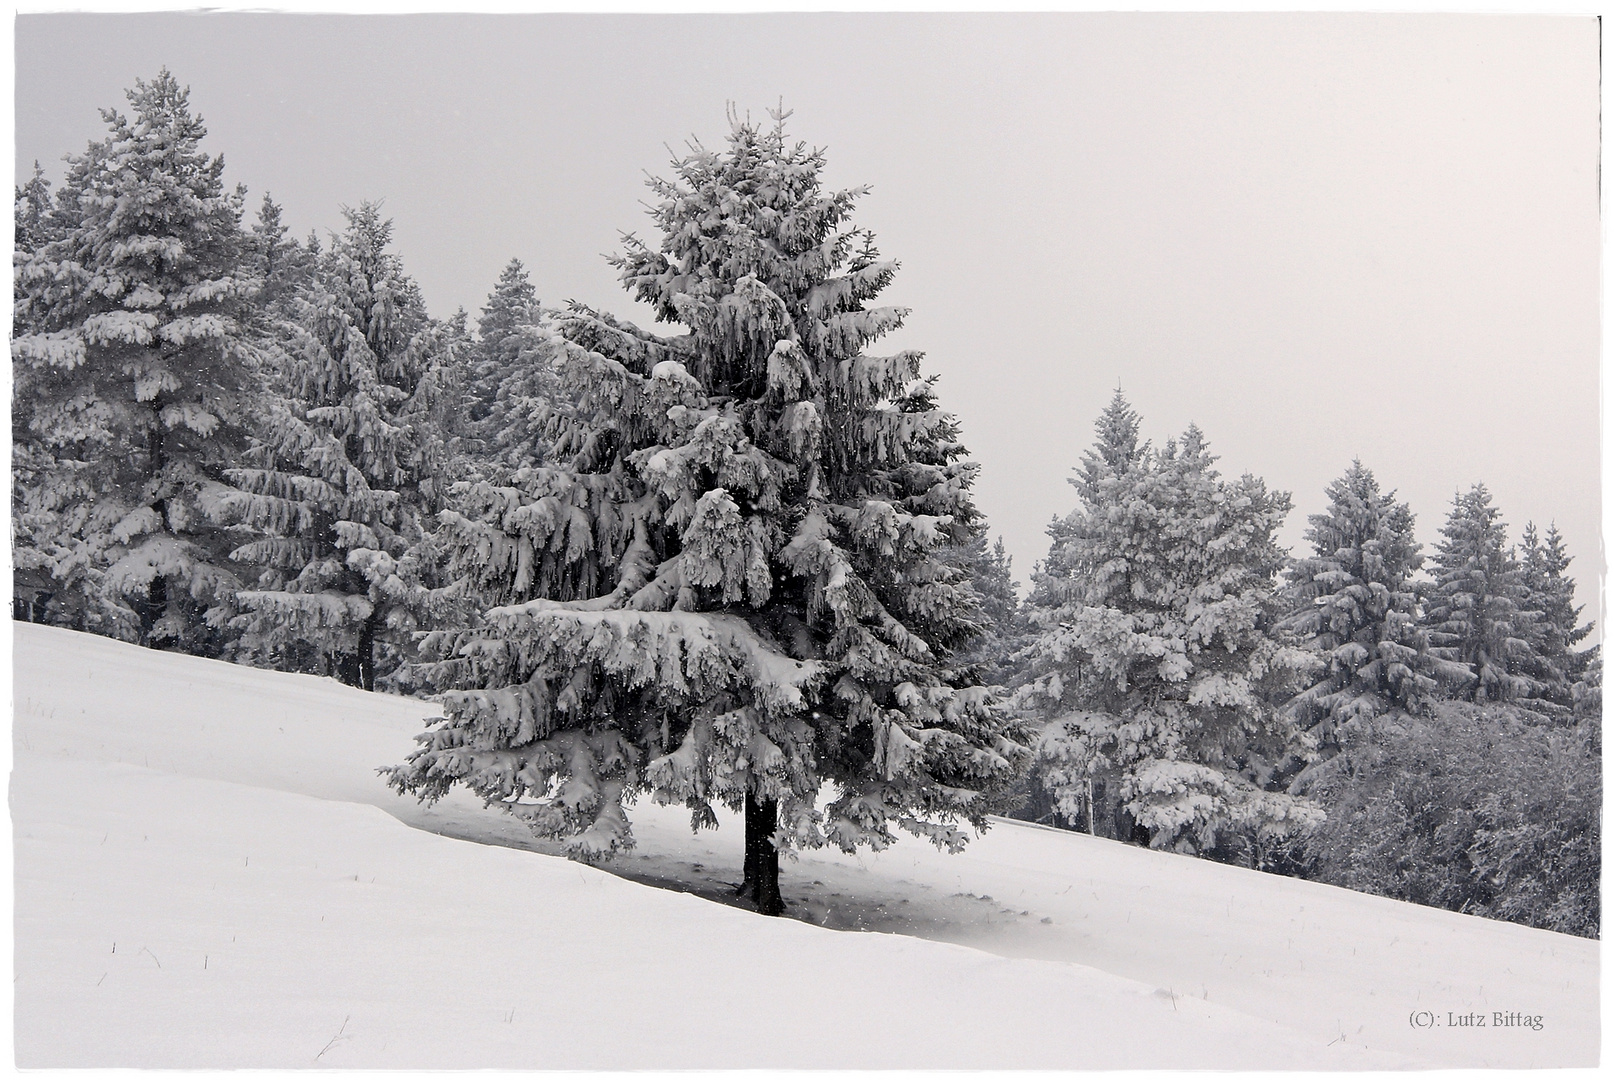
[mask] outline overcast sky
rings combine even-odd
[[[1600,515],[1598,469],[1598,29],[1592,17],[1288,15],[235,16],[24,15],[16,22],[17,177],[37,158],[57,180],[62,156],[105,134],[97,108],[123,104],[122,89],[166,65],[188,86],[232,181],[273,193],[297,233],[338,227],[341,205],[383,198],[405,263],[438,316],[479,308],[507,259],[522,258],[544,302],[579,299],[647,323],[600,256],[617,249],[619,231],[645,229],[643,181],[691,136],[721,146],[728,102],[757,117],[783,99],[797,137],[827,148],[831,184],[873,185],[856,218],[903,267],[886,298],[913,311],[891,348],[921,348],[982,469],[976,500],[1006,540],[1021,582],[1046,551],[1045,524],[1075,505],[1069,477],[1113,388],[1121,384],[1156,441],[1199,423],[1228,473],[1254,472],[1295,497],[1285,540],[1296,546],[1327,485],[1357,455],[1413,505],[1424,545],[1432,549],[1456,491],[1484,480],[1513,529],[1555,519],[1569,541],[1582,600],[1595,615]]]

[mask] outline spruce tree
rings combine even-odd
[[[684,332],[661,337],[576,304],[560,319],[552,363],[565,392],[555,420],[554,464],[536,468],[519,514],[524,540],[514,568],[531,600],[486,611],[484,625],[427,639],[461,684],[408,763],[389,770],[392,785],[432,799],[459,782],[587,858],[603,857],[632,843],[622,803],[638,793],[689,807],[694,827],[713,824],[716,803],[745,813],[744,893],[766,914],[779,912],[778,850],[791,845],[888,846],[894,825],[955,850],[967,840],[961,821],[981,827],[1026,755],[1017,726],[990,691],[970,681],[955,656],[984,625],[978,597],[947,552],[969,542],[978,526],[968,490],[975,473],[914,352],[873,357],[864,348],[903,323],[902,309],[869,306],[897,270],[848,219],[864,190],[825,190],[822,153],[786,139],[782,112],[769,127],[735,120],[724,150],[695,147],[652,185],[657,247],[630,236],[615,263],[631,293]]]
[[[1514,700],[1538,695],[1547,685],[1529,673],[1540,661],[1529,640],[1535,635],[1540,613],[1530,607],[1531,597],[1519,560],[1507,540],[1506,527],[1484,484],[1476,484],[1469,492],[1456,495],[1435,556],[1434,583],[1427,600],[1424,624],[1444,657],[1468,666],[1474,677],[1463,692],[1465,699],[1480,702]]]
[[[560,392],[553,368],[554,348],[527,272],[518,259],[510,260],[480,314],[472,378],[473,415],[480,450],[477,475],[503,486],[518,482],[527,470],[549,462],[552,421]]]
[[[295,314],[294,299],[299,290],[307,285],[313,270],[313,256],[308,247],[289,237],[289,228],[282,223],[282,209],[266,191],[261,202],[257,216],[250,228],[248,240],[249,263],[263,284],[257,299],[259,311],[281,317]]]
[[[73,158],[52,212],[28,223],[28,242],[38,244],[17,265],[14,323],[14,558],[35,583],[48,576],[53,621],[158,645],[211,653],[220,646],[209,620],[237,586],[224,557],[227,546],[208,516],[228,490],[221,473],[243,443],[248,405],[257,390],[256,363],[243,326],[256,282],[243,263],[242,194],[222,186],[223,162],[200,149],[206,127],[189,109],[188,94],[166,70],[127,92],[134,116],[103,110],[110,135]],[[37,186],[31,184],[30,215],[41,201]]]
[[[503,270],[478,319],[477,338],[470,363],[471,375],[471,419],[482,422],[492,412],[501,384],[510,373],[519,353],[518,337],[522,328],[535,325],[538,315],[538,301],[526,270],[519,259],[512,258]]]
[[[1538,662],[1532,673],[1544,686],[1543,694],[1556,704],[1569,705],[1573,702],[1573,686],[1584,678],[1589,662],[1596,657],[1597,649],[1576,650],[1575,646],[1589,636],[1593,628],[1592,623],[1578,624],[1583,607],[1574,604],[1575,582],[1566,572],[1572,559],[1555,524],[1550,525],[1544,542],[1532,522],[1527,524],[1522,535],[1521,569],[1527,596],[1526,607],[1541,614],[1531,625],[1530,641]]]
[[[1083,500],[1091,504],[1101,503],[1106,498],[1106,488],[1128,474],[1142,462],[1149,449],[1149,443],[1139,443],[1141,419],[1118,387],[1108,405],[1096,422],[1097,439],[1093,448],[1084,454],[1079,477],[1071,481]]]
[[[987,620],[987,628],[965,653],[972,662],[980,665],[980,676],[983,681],[1008,687],[1013,685],[1022,660],[1020,654],[1030,641],[1031,629],[1017,594],[1019,583],[1012,578],[1012,561],[1000,536],[990,547],[984,530],[964,548],[959,556],[971,584],[980,599],[983,614]]]
[[[37,160],[29,183],[15,187],[14,216],[14,261],[21,262],[59,234],[55,224],[50,186]]]
[[[59,586],[53,582],[52,563],[41,549],[42,545],[24,517],[24,488],[52,457],[29,439],[26,407],[20,408],[14,403],[12,414],[13,487],[12,496],[12,588],[14,618],[25,621],[45,621],[49,605]],[[52,219],[53,201],[48,182],[37,160],[29,183],[15,187],[14,214],[14,268],[18,269],[55,234]],[[14,307],[25,295],[14,269]],[[14,334],[22,334],[27,329],[14,311]]]
[[[443,328],[427,318],[418,290],[390,249],[391,225],[372,203],[345,211],[349,225],[319,257],[313,280],[296,302],[300,316],[282,353],[280,393],[244,466],[230,471],[240,490],[221,501],[220,519],[249,534],[232,556],[257,570],[257,586],[236,596],[241,658],[270,666],[333,675],[352,685],[373,690],[377,678],[410,654],[409,643],[423,616],[451,604],[453,589],[442,579],[428,526],[443,503],[447,413],[456,408],[452,349],[445,347]]]
[[[1414,517],[1409,506],[1382,490],[1372,472],[1356,459],[1343,476],[1329,484],[1327,512],[1312,516],[1306,537],[1314,553],[1289,567],[1285,598],[1295,610],[1281,624],[1319,657],[1322,666],[1314,682],[1295,697],[1289,706],[1316,741],[1318,754],[1325,760],[1334,757],[1362,723],[1397,708],[1421,713],[1444,687],[1461,686],[1471,678],[1466,668],[1431,652],[1427,631],[1418,625],[1418,595],[1413,579],[1423,562],[1413,531]]]
[[[565,562],[565,546],[544,552],[553,525],[548,515],[556,510],[553,442],[563,395],[553,363],[557,347],[552,327],[545,323],[524,267],[513,258],[490,295],[479,320],[479,337],[466,353],[472,356],[469,379],[470,416],[481,415],[470,422],[461,467],[455,470],[447,507],[440,512],[437,539],[448,575],[463,583],[471,607],[488,608],[538,597],[541,583],[556,580],[557,559]],[[410,674],[429,680],[431,673],[419,668]],[[547,508],[535,518],[534,506]]]
[[[1035,668],[1019,699],[1046,719],[1037,754],[1040,777],[1066,819],[1116,823],[1115,834],[1185,851],[1251,851],[1314,820],[1314,810],[1286,795],[1264,791],[1276,766],[1305,743],[1292,720],[1276,707],[1307,660],[1300,651],[1280,644],[1271,633],[1278,609],[1275,579],[1284,557],[1273,536],[1289,509],[1289,499],[1248,474],[1234,483],[1220,478],[1202,434],[1194,427],[1158,449],[1137,442],[1137,416],[1118,393],[1097,423],[1098,440],[1072,482],[1081,496],[1077,509],[1051,529],[1051,552],[1033,576],[1030,615],[1041,632],[1035,648]]]

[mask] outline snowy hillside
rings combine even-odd
[[[954,857],[908,841],[879,856],[809,853],[783,867],[783,889],[796,919],[769,919],[640,881],[676,881],[715,898],[740,874],[738,823],[691,838],[683,812],[639,805],[633,815],[639,849],[606,872],[541,854],[522,828],[460,795],[430,810],[388,793],[373,770],[402,759],[430,706],[332,684],[148,651],[87,635],[16,624],[14,661],[15,1041],[18,1066],[222,1066],[656,1068],[956,1068],[1593,1066],[1598,1056],[1597,943],[1008,822]],[[1541,1017],[1541,1028],[1493,1025],[1496,1013]],[[1484,1029],[1447,1024],[1484,1013]]]

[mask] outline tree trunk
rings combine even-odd
[[[357,652],[343,652],[332,654],[331,660],[335,675],[342,684],[355,687],[360,687],[360,668]]]
[[[1140,846],[1149,847],[1151,839],[1151,833],[1148,827],[1140,823],[1124,806],[1116,806],[1115,815],[1116,838]]]
[[[1130,835],[1130,842],[1139,846],[1146,847],[1151,846],[1152,834],[1150,829],[1140,822],[1133,820]]]
[[[139,644],[149,648],[161,648],[159,641],[153,637],[155,625],[165,614],[168,602],[168,584],[166,578],[156,574],[148,587],[148,594],[143,603],[137,604],[137,612],[140,622],[140,631]]]
[[[744,879],[737,894],[755,903],[760,914],[773,916],[781,914],[784,906],[779,888],[779,858],[772,837],[777,827],[777,800],[759,798],[748,790],[745,801],[745,844]]]
[[[350,653],[336,653],[333,657],[336,676],[343,684],[370,691],[374,691],[375,675],[374,648],[377,628],[380,622],[379,611],[374,611],[361,625],[356,650]]]
[[[376,626],[378,611],[374,611],[365,621],[361,629],[358,648],[357,666],[358,684],[362,690],[374,691],[375,675],[374,650]]]
[[[138,612],[140,620],[140,645],[152,648],[160,647],[151,635],[155,624],[165,614],[168,602],[168,584],[165,578],[159,575],[152,578],[144,606]],[[160,395],[152,402],[153,421],[148,433],[148,474],[155,482],[166,465],[163,427],[161,419]],[[164,529],[171,532],[166,498],[158,498],[153,505],[161,520]]]

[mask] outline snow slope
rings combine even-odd
[[[386,791],[373,769],[402,759],[432,706],[296,677],[147,651],[85,635],[16,623],[14,661],[15,1042],[17,1065],[609,1068],[958,1068],[1591,1066],[1598,1060],[1597,943],[1007,822],[953,857],[909,841],[875,857],[810,852],[784,867],[784,890],[797,918],[770,920],[699,897],[724,898],[740,867],[738,822],[692,837],[682,812],[641,805],[632,812],[640,848],[605,872],[545,855],[522,827],[460,795],[429,809]],[[1543,1029],[1447,1026],[1471,1012],[1540,1015]]]

